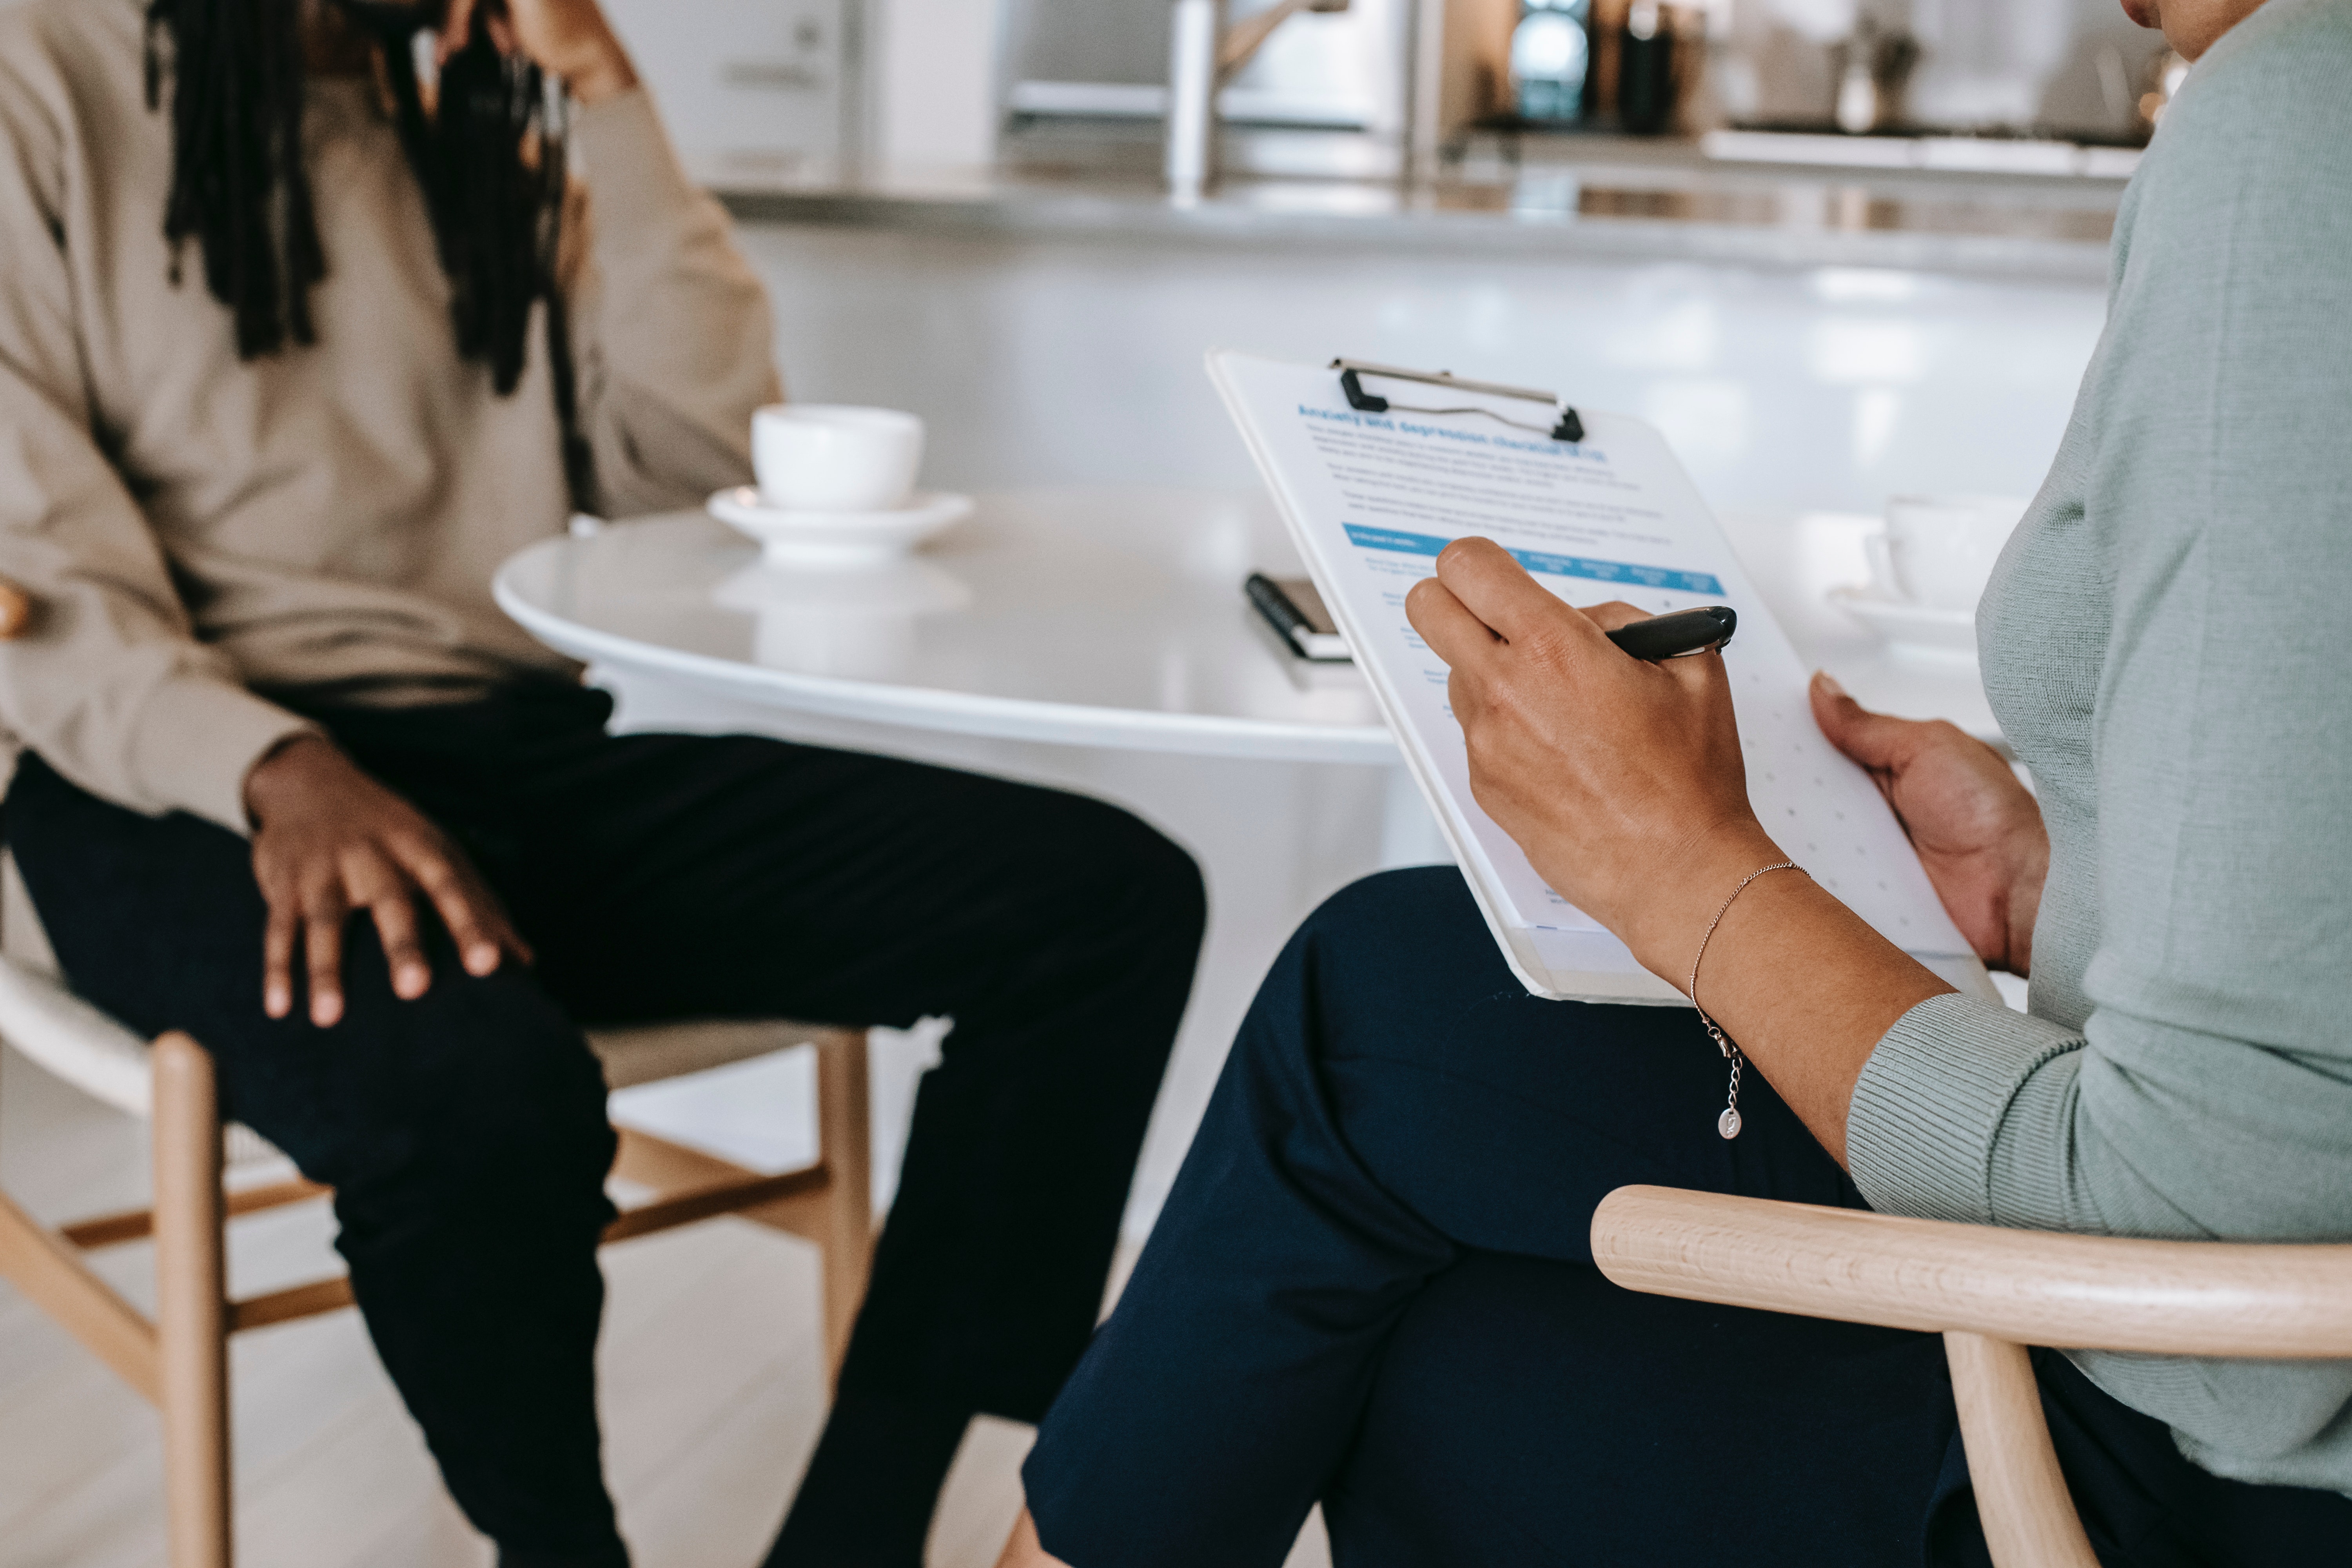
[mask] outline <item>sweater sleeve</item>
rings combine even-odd
[[[719,204],[690,182],[671,147],[650,94],[640,86],[576,111],[572,135],[582,156],[588,195],[583,226],[588,238],[572,288],[583,422],[593,450],[603,503],[611,515],[624,516],[697,504],[712,490],[750,479],[750,422],[756,408],[783,396],[772,357],[771,313],[760,280],[733,242],[730,222]]]
[[[62,86],[39,79],[40,50],[10,48],[0,39],[0,574],[27,590],[36,605],[27,634],[0,646],[0,724],[68,779],[95,795],[152,816],[180,808],[244,833],[243,782],[252,763],[280,741],[310,726],[247,690],[225,657],[197,641],[159,543],[138,503],[100,447],[81,370],[68,253],[73,242],[65,211],[67,121]]]
[[[2068,441],[2081,461],[2080,513],[2062,525],[2089,531],[2113,577],[2088,739],[2095,776],[2095,824],[2070,862],[2091,910],[2079,1026],[2005,1014],[1949,995],[1916,1006],[1882,1041],[1855,1088],[1849,1127],[1853,1176],[1874,1205],[1892,1211],[2041,1228],[2193,1238],[2344,1241],[2352,1224],[2352,690],[2341,627],[2352,585],[2352,7],[2279,3],[2218,45],[2191,76],[2144,169],[2102,344]],[[2179,1428],[2191,1453],[2220,1468],[2329,1446],[2339,1468],[2352,1436],[2340,1420],[2352,1370],[2095,1358],[2101,1382]],[[2326,1467],[2301,1484],[2342,1485]]]

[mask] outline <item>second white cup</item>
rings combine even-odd
[[[762,501],[772,508],[814,511],[879,511],[904,507],[911,498],[923,451],[925,427],[919,416],[896,410],[860,406],[783,404],[762,407],[754,414],[751,437],[753,464]]]
[[[1888,503],[1885,531],[1864,540],[1873,575],[1886,596],[1937,609],[1973,610],[2004,545],[2028,503],[2019,499],[1987,496],[1944,497],[1897,497]]]

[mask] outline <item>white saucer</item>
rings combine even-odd
[[[1827,599],[1877,633],[1895,654],[1927,663],[1974,667],[1977,655],[1974,611],[1927,606],[1890,598],[1874,585],[1832,588]]]
[[[849,512],[786,510],[765,505],[755,488],[745,486],[718,491],[706,503],[709,514],[761,543],[765,559],[774,564],[810,567],[862,567],[887,562],[970,514],[974,508],[971,496],[948,492],[917,492],[906,506],[887,510]]]

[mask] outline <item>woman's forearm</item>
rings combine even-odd
[[[1756,879],[1724,910],[1723,901],[1750,872],[1787,858],[1762,829],[1748,826],[1694,846],[1684,864],[1662,868],[1655,891],[1625,935],[1638,960],[1678,988],[1689,988],[1693,961],[1699,958],[1696,999],[1841,1165],[1845,1160],[1847,1111],[1856,1080],[1879,1040],[1913,1005],[1953,988],[1893,944],[1801,870],[1776,871]],[[1720,1105],[1693,1106],[1692,1117],[1712,1120]],[[1706,927],[1720,908],[1723,917],[1710,935]]]
[[[1841,1166],[1847,1163],[1846,1122],[1856,1082],[1879,1041],[1914,1005],[1954,988],[1874,931],[1832,895],[1801,874],[1783,874],[1765,900],[1744,915],[1736,903],[1716,935],[1723,949],[1708,960],[1719,965],[1712,981],[1701,971],[1701,997],[1707,1009]]]

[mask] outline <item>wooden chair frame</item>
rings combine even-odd
[[[223,1132],[213,1060],[189,1036],[171,1032],[152,1047],[153,1206],[49,1229],[0,1193],[0,1272],[158,1409],[163,1425],[168,1553],[171,1568],[228,1568],[234,1555],[226,1341],[236,1332],[333,1310],[352,1302],[348,1279],[333,1277],[235,1302],[226,1298],[225,1236],[230,1217],[330,1195],[330,1189],[298,1178],[230,1192],[223,1190]],[[604,1234],[607,1244],[733,1213],[813,1240],[824,1250],[824,1311],[829,1369],[836,1373],[866,1286],[872,1248],[869,1094],[865,1036],[845,1030],[812,1030],[807,1037],[817,1047],[820,1160],[803,1169],[764,1176],[703,1152],[625,1127],[614,1174],[657,1194],[619,1215]],[[158,1311],[151,1321],[87,1266],[82,1252],[152,1236],[154,1239]]]
[[[1979,1512],[1996,1568],[2098,1568],[2052,1447],[2026,1345],[2254,1359],[2352,1359],[2352,1246],[2154,1241],[2012,1230],[1648,1186],[1625,1186],[1610,1194],[1596,1210],[1591,1234],[1595,1260],[1607,1279],[1647,1293],[1943,1334]]]

